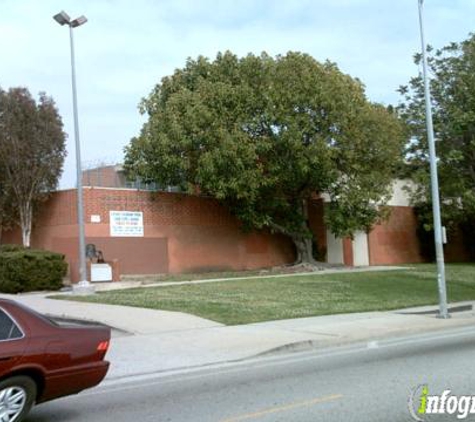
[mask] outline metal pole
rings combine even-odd
[[[431,106],[431,101],[427,68],[427,63],[426,46],[424,38],[423,21],[423,0],[418,0],[419,6],[419,17],[423,67],[425,99],[426,121],[429,148],[431,183],[435,245],[437,264],[439,299],[439,318],[446,319],[450,317],[447,307],[447,300],[445,276],[445,270],[443,244],[440,210],[440,205],[436,155]]]
[[[71,25],[69,25],[70,39],[71,61],[72,86],[73,106],[75,138],[76,158],[77,182],[77,210],[79,234],[79,282],[75,290],[79,293],[93,293],[93,288],[87,279],[87,275],[85,251],[85,235],[84,218],[83,199],[82,178],[81,159],[78,114],[75,66],[74,44],[73,39],[73,29]]]

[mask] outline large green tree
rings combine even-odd
[[[467,234],[475,235],[475,35],[471,35],[468,39],[460,43],[452,43],[438,50],[429,49],[430,87],[432,99],[432,106],[438,165],[440,192],[444,224],[450,227],[462,226]],[[429,162],[425,115],[424,92],[422,74],[410,80],[409,84],[400,88],[403,98],[398,111],[409,127],[412,138],[408,148],[407,160],[409,173],[416,183],[417,188],[413,194],[414,203],[419,207],[421,221],[428,231],[432,229],[432,223]],[[416,65],[421,63],[421,55],[417,54],[415,58]]]
[[[336,235],[350,235],[356,230],[368,230],[381,214],[381,205],[388,196],[395,167],[401,157],[402,129],[396,117],[381,106],[372,104],[365,97],[363,84],[344,74],[332,62],[319,63],[309,55],[293,52],[273,58],[264,53],[259,56],[250,54],[242,59],[227,51],[219,54],[213,62],[203,57],[188,60],[185,67],[164,78],[141,103],[141,111],[149,116],[138,137],[133,139],[126,149],[125,166],[131,176],[165,185],[179,185],[193,192],[198,186],[201,193],[218,199],[242,222],[244,228],[265,228],[288,235],[294,241],[300,262],[312,261],[312,237],[306,217],[307,201],[314,194],[329,194],[331,202],[327,223]]]
[[[38,103],[34,99],[26,88],[12,88],[7,91],[0,90],[0,186],[2,190],[9,197],[8,207],[15,209],[10,213],[5,206],[3,215],[8,216],[10,221],[12,216],[16,217],[22,231],[22,238],[24,246],[30,246],[30,241],[34,212],[38,204],[47,198],[50,193],[56,188],[61,174],[66,153],[65,144],[65,134],[60,116],[53,100],[44,94],[40,94]]]

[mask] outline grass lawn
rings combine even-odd
[[[212,279],[226,279],[231,278],[254,277],[254,276],[259,277],[270,275],[278,275],[288,273],[292,273],[285,267],[276,267],[271,269],[257,270],[229,271],[199,272],[195,272],[176,274],[136,275],[126,275],[122,276],[122,281],[140,281],[145,284],[149,284],[161,282],[171,282],[192,281]]]
[[[131,289],[100,293],[89,296],[55,296],[62,299],[113,304],[185,312],[230,325],[300,317],[357,312],[387,310],[438,303],[438,294],[435,265],[423,264],[404,270],[332,274],[324,275],[315,274],[303,276],[291,276],[279,278],[261,278],[191,285]],[[475,264],[451,264],[446,267],[447,288],[449,302],[468,300],[475,300]]]

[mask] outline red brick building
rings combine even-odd
[[[178,193],[145,191],[128,188],[110,188],[84,186],[84,206],[86,243],[96,245],[107,261],[118,260],[121,274],[145,274],[174,273],[219,270],[238,270],[264,268],[291,263],[296,258],[292,242],[284,236],[263,232],[244,233],[236,219],[216,201],[212,199]],[[337,264],[356,265],[380,265],[422,262],[421,246],[416,234],[416,218],[401,187],[403,182],[396,182],[391,202],[392,212],[388,221],[375,227],[371,233],[355,233],[354,239],[336,239],[324,226],[324,199],[315,199],[309,205],[310,226],[315,234],[320,250],[325,251],[328,262]],[[70,265],[72,280],[77,279],[78,236],[76,198],[76,190],[58,191],[45,203],[33,229],[32,246],[64,253]],[[452,239],[446,250],[448,259],[460,261],[469,259],[459,239]],[[18,232],[4,234],[4,243],[17,242],[21,239]]]

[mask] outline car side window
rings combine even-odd
[[[12,319],[0,308],[0,341],[12,340],[22,337],[22,332]]]

